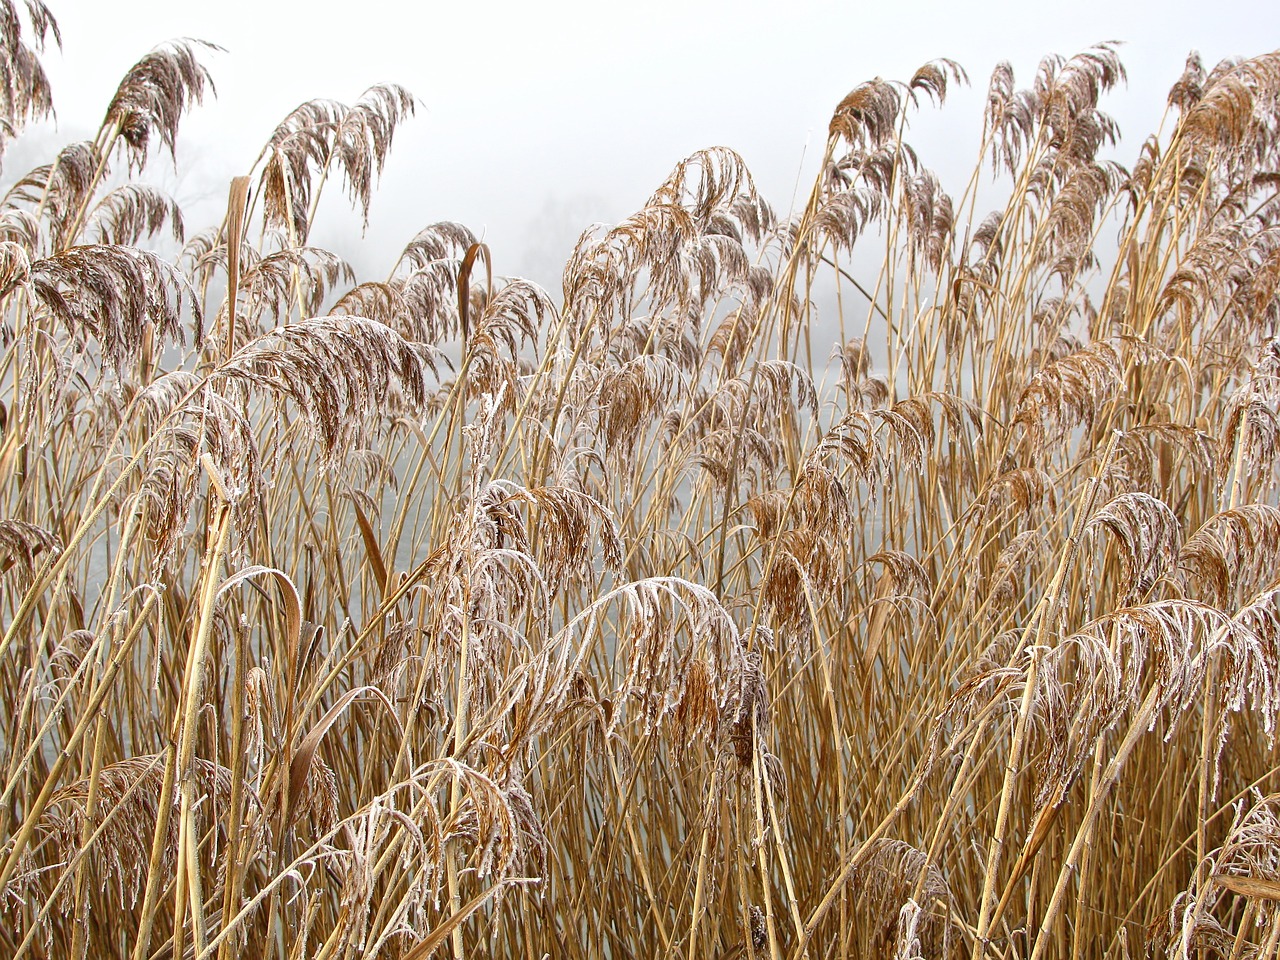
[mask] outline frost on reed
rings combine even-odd
[[[210,87],[200,44],[178,42],[143,56],[109,99],[100,131],[27,173],[7,170],[0,210],[0,954],[15,957],[553,957],[817,958],[1277,957],[1280,949],[1280,825],[1275,737],[1280,701],[1280,204],[1280,54],[1204,67],[1194,55],[1170,92],[1167,117],[1129,161],[1101,101],[1124,73],[1111,45],[1044,60],[1027,87],[1003,64],[990,79],[973,179],[951,194],[904,138],[910,118],[968,79],[953,62],[931,62],[907,80],[863,83],[836,105],[818,174],[799,213],[780,218],[729,148],[686,157],[632,217],[582,234],[556,292],[494,274],[503,259],[455,222],[425,226],[381,279],[365,279],[309,240],[325,186],[339,181],[363,217],[397,131],[417,105],[400,87],[374,87],[353,104],[314,100],[288,113],[230,194],[225,221],[190,235],[178,207],[145,178]],[[0,146],[52,106],[37,54],[59,28],[42,4],[0,1]]]

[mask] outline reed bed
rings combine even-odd
[[[950,196],[908,143],[909,121],[967,79],[958,64],[936,60],[905,81],[864,82],[835,107],[817,179],[799,211],[780,217],[729,148],[691,155],[624,222],[583,232],[555,293],[493,271],[502,258],[456,222],[426,226],[381,279],[363,279],[309,239],[324,191],[342,190],[365,217],[392,140],[417,103],[400,87],[375,86],[354,103],[309,101],[285,117],[229,194],[225,220],[194,234],[145,174],[211,87],[198,43],[158,46],[123,77],[96,135],[16,178],[0,200],[0,955],[17,958],[784,958],[1274,958],[1280,955],[1280,791],[1274,733],[1280,706],[1280,203],[1280,53],[1204,68],[1194,55],[1170,92],[1166,117],[1127,166],[1103,97],[1125,74],[1112,44],[1044,60],[1027,88],[1002,64],[990,79],[972,180]],[[52,108],[38,53],[59,29],[41,2],[0,0],[0,147]]]

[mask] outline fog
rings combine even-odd
[[[165,157],[155,174],[183,205],[192,228],[219,220],[229,177],[247,172],[276,123],[298,103],[317,96],[352,102],[372,83],[392,80],[410,89],[421,103],[416,116],[398,133],[363,239],[360,222],[331,201],[312,239],[345,255],[363,276],[384,273],[405,241],[424,225],[442,219],[459,220],[484,236],[493,250],[497,273],[527,275],[554,289],[564,257],[580,230],[594,221],[614,222],[642,203],[678,159],[701,147],[722,143],[742,153],[766,197],[785,214],[800,182],[811,178],[832,108],[851,87],[874,76],[905,80],[926,60],[945,55],[968,70],[972,86],[955,94],[941,112],[925,107],[909,135],[924,161],[958,191],[973,163],[988,75],[999,59],[1012,61],[1020,84],[1029,84],[1042,54],[1072,54],[1100,40],[1120,40],[1130,84],[1104,101],[1128,138],[1116,157],[1127,163],[1162,117],[1165,93],[1193,48],[1211,65],[1224,57],[1259,53],[1280,44],[1280,4],[1222,2],[1029,4],[1024,2],[899,4],[730,2],[404,4],[393,2],[282,4],[237,0],[199,5],[157,0],[49,2],[62,27],[63,47],[44,54],[58,113],[57,125],[39,125],[5,157],[5,180],[50,157],[61,142],[92,135],[122,73],[154,44],[180,36],[203,39],[226,49],[205,56],[218,92],[184,122],[177,172]]]

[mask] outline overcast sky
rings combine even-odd
[[[153,45],[175,37],[196,37],[225,47],[206,58],[219,94],[184,123],[183,171],[171,183],[196,228],[219,215],[229,177],[247,170],[276,123],[298,103],[316,96],[352,101],[370,84],[394,80],[412,90],[422,107],[399,135],[374,203],[368,236],[360,243],[358,224],[332,217],[312,238],[342,251],[369,273],[385,272],[399,247],[421,227],[440,219],[461,220],[491,242],[499,274],[529,274],[550,285],[576,232],[593,221],[614,221],[638,206],[679,158],[701,147],[723,143],[741,152],[773,206],[786,213],[800,172],[810,178],[832,108],[851,87],[874,76],[905,80],[929,58],[951,56],[969,71],[973,88],[913,124],[922,160],[953,181],[971,167],[987,80],[997,60],[1011,60],[1020,86],[1031,82],[1038,59],[1048,52],[1071,54],[1099,40],[1121,40],[1130,85],[1106,101],[1128,138],[1120,159],[1128,160],[1161,117],[1165,93],[1194,47],[1209,66],[1225,56],[1249,55],[1280,47],[1280,3],[1086,0],[1069,3],[1001,2],[902,3],[658,0],[643,2],[440,2],[227,0],[198,4],[177,0],[47,0],[62,26],[63,48],[45,54],[58,112],[57,131],[38,131],[5,159],[5,179],[17,174],[10,160],[47,160],[57,143],[93,134],[121,74]]]

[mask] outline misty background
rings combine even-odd
[[[299,103],[320,96],[351,103],[371,84],[388,81],[406,86],[419,100],[418,114],[400,129],[374,200],[367,232],[349,210],[338,182],[331,185],[311,239],[350,261],[362,279],[384,276],[405,243],[423,226],[442,219],[462,221],[491,245],[497,274],[528,276],[558,295],[561,266],[580,231],[594,222],[615,222],[640,206],[678,160],[703,146],[729,145],[743,156],[765,198],[784,216],[812,181],[833,107],[853,86],[872,77],[906,80],[924,62],[943,55],[959,62],[971,79],[941,110],[924,106],[907,137],[951,193],[962,191],[976,156],[988,75],[999,60],[1012,62],[1019,87],[1029,85],[1043,54],[1071,55],[1100,40],[1119,40],[1130,83],[1103,101],[1126,137],[1114,158],[1128,165],[1162,118],[1167,90],[1194,48],[1209,67],[1225,57],[1253,55],[1280,46],[1280,4],[1245,2],[924,3],[742,2],[551,3],[407,4],[385,0],[291,4],[238,0],[199,5],[162,0],[48,0],[62,30],[62,50],[50,46],[42,58],[52,84],[57,120],[34,125],[8,148],[1,179],[8,184],[71,140],[92,137],[120,78],[135,60],[164,40],[190,36],[226,48],[203,55],[218,92],[184,119],[175,170],[167,155],[152,162],[150,177],[180,201],[190,232],[221,221],[229,178],[248,171],[276,124]]]

